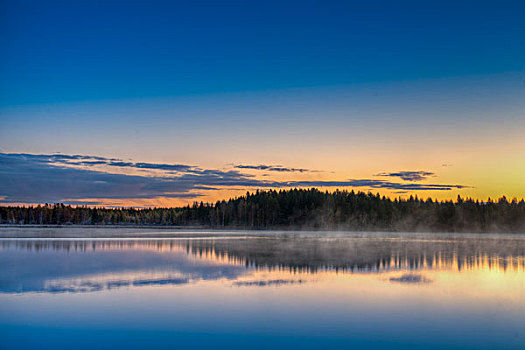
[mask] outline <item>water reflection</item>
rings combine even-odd
[[[0,292],[7,293],[46,292],[50,293],[73,292],[89,292],[119,288],[159,285],[180,285],[199,280],[234,279],[246,272],[246,268],[223,254],[205,259],[198,258],[196,254],[189,254],[189,247],[183,244],[160,240],[152,241],[32,241],[11,240],[0,243],[0,264],[6,267],[0,271]]]
[[[314,276],[370,274],[385,275],[387,281],[394,283],[413,284],[428,284],[434,280],[427,275],[433,271],[453,273],[464,271],[481,272],[485,271],[508,272],[525,276],[525,240],[520,238],[478,238],[474,239],[452,238],[415,239],[366,237],[328,238],[304,238],[254,237],[241,239],[237,238],[209,239],[74,240],[9,239],[0,241],[0,264],[4,267],[0,272],[0,293],[13,293],[43,292],[48,293],[80,293],[149,286],[182,285],[214,280],[220,280],[238,287],[265,287],[303,284],[315,280]],[[262,273],[265,279],[259,278]]]
[[[388,237],[373,234],[350,237],[227,237],[218,233],[214,237],[117,239],[0,239],[0,347],[7,349],[133,349],[154,348],[303,349],[351,348],[382,349],[524,349],[525,342],[525,237],[446,236]]]
[[[414,283],[428,283],[432,282],[432,281],[424,276],[419,274],[408,273],[398,277],[392,277],[391,276],[390,281],[394,282],[407,283],[411,284]]]

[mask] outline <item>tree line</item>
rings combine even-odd
[[[19,206],[8,206],[0,207],[0,224],[67,225],[153,225],[198,226],[216,228],[269,229],[322,229],[457,232],[525,232],[525,200],[509,200],[504,196],[494,201],[490,199],[484,202],[458,196],[456,200],[440,201],[429,199],[424,200],[412,195],[407,199],[397,198],[393,199],[377,194],[349,191],[323,192],[317,189],[292,189],[280,190],[259,191],[225,201],[218,201],[214,204],[201,203],[175,208],[107,208],[53,204],[23,207]]]

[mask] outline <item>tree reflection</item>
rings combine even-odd
[[[353,238],[289,238],[268,237],[248,239],[202,239],[180,240],[161,239],[141,240],[1,240],[0,249],[20,249],[37,253],[41,251],[57,251],[81,253],[101,251],[148,251],[159,252],[184,251],[189,256],[205,261],[241,265],[251,269],[286,270],[290,272],[313,273],[323,270],[342,272],[377,272],[393,270],[446,269],[460,270],[484,267],[490,268],[524,270],[525,262],[525,240],[512,238],[442,239],[396,239],[367,237]]]

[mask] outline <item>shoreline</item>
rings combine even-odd
[[[434,231],[421,228],[417,230],[400,230],[372,229],[354,230],[341,227],[335,227],[315,228],[303,226],[280,226],[261,228],[252,228],[237,226],[216,226],[194,225],[183,226],[177,225],[150,225],[144,224],[136,225],[132,225],[104,224],[106,225],[90,224],[83,225],[75,224],[0,224],[0,229],[11,228],[49,228],[64,229],[71,228],[75,229],[79,228],[88,229],[133,229],[142,230],[146,229],[161,230],[191,230],[202,231],[206,230],[219,231],[238,231],[261,232],[344,232],[367,233],[395,233],[456,234],[525,234],[525,231],[521,232],[509,231]]]
[[[273,238],[288,239],[297,238],[336,239],[340,238],[357,239],[361,238],[394,240],[415,239],[456,239],[461,238],[484,239],[499,239],[514,238],[525,239],[525,232],[514,233],[494,232],[487,233],[471,232],[435,232],[413,231],[366,231],[334,230],[276,229],[257,230],[237,228],[223,228],[166,226],[135,226],[95,225],[0,225],[0,240],[15,239],[160,239],[175,239],[207,238],[211,239],[220,238]]]

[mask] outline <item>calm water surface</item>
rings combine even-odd
[[[52,349],[176,348],[285,349],[372,348],[427,349],[525,349],[525,235],[492,236],[488,235],[467,235],[359,233],[317,233],[221,232],[112,229],[106,230],[66,228],[60,229],[2,229],[0,234],[0,349]]]

